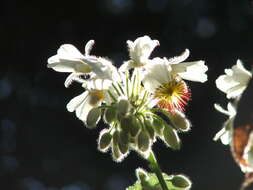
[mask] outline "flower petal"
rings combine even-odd
[[[180,77],[184,78],[182,79],[198,82],[202,82],[202,83],[207,81],[207,76],[205,73],[208,69],[208,68],[204,63],[204,61],[196,61],[194,62],[185,62],[177,64],[173,64],[171,65],[173,74],[174,73],[178,73]]]

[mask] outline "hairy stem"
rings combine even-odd
[[[153,152],[154,151],[151,151],[149,157],[148,156],[149,166],[150,168],[156,175],[163,190],[168,190],[168,188],[165,181],[163,176],[162,173],[162,172],[159,165]]]

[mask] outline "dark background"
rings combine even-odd
[[[226,107],[226,100],[225,95],[216,89],[214,81],[225,69],[235,64],[238,58],[243,60],[248,69],[253,61],[253,5],[252,1],[214,0],[111,0],[55,1],[31,1],[1,0],[0,5],[0,49],[1,53],[0,86],[0,188],[5,190],[123,190],[129,185],[134,183],[136,178],[134,172],[137,167],[147,168],[147,163],[133,151],[122,163],[114,163],[109,153],[105,154],[97,151],[96,146],[96,140],[103,125],[94,130],[87,130],[73,113],[68,113],[65,107],[69,100],[82,92],[80,85],[74,84],[67,90],[63,84],[67,75],[46,68],[48,57],[54,55],[61,44],[70,43],[74,45],[83,52],[85,43],[92,38],[97,42],[91,54],[109,57],[117,66],[123,61],[129,59],[125,40],[135,40],[138,36],[148,35],[153,39],[160,40],[160,46],[154,50],[151,57],[162,56],[169,57],[179,55],[187,47],[192,52],[189,61],[204,59],[209,68],[208,73],[209,81],[203,84],[188,82],[192,92],[192,99],[186,111],[193,125],[192,130],[186,134],[180,134],[183,144],[181,151],[172,151],[159,141],[153,146],[163,170],[168,173],[183,173],[189,176],[193,182],[193,190],[237,190],[243,178],[243,174],[233,160],[228,147],[212,140],[213,136],[221,127],[226,117],[214,110],[213,105],[216,101]]]

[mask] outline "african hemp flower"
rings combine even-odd
[[[225,69],[225,75],[223,75],[219,76],[216,80],[216,84],[217,88],[226,94],[228,99],[235,98],[236,98],[233,102],[229,102],[227,106],[227,110],[223,109],[220,105],[216,104],[214,104],[216,110],[228,116],[228,117],[227,121],[223,124],[223,128],[215,135],[214,140],[216,140],[220,139],[223,144],[226,145],[230,144],[232,137],[234,121],[237,111],[236,112],[237,107],[236,105],[238,102],[242,93],[243,93],[246,88],[248,83],[252,76],[251,72],[247,71],[240,60],[237,60],[237,61],[236,65],[233,65],[231,69]]]
[[[159,45],[159,41],[157,40],[150,40],[152,39],[148,36],[144,36],[136,39],[134,42],[129,40],[127,42],[128,50],[129,52],[130,60],[125,62],[120,68],[120,71],[124,71],[137,67],[141,67],[147,64],[148,64],[150,55],[154,49],[155,47]]]
[[[230,69],[225,69],[225,75],[222,75],[217,78],[216,83],[217,88],[223,92],[226,93],[228,99],[233,98],[239,97],[243,92],[246,88],[248,83],[252,76],[251,72],[247,71],[240,60],[237,60],[237,61],[236,65],[232,66],[232,68]]]
[[[181,141],[178,135],[179,131],[185,132],[190,130],[191,124],[183,112],[185,106],[190,98],[190,91],[183,79],[191,80],[201,82],[205,82],[207,78],[206,74],[207,68],[202,61],[196,62],[180,63],[188,57],[189,52],[187,49],[183,55],[171,59],[159,58],[150,59],[149,57],[154,48],[160,43],[156,40],[151,40],[149,36],[144,36],[132,41],[127,41],[130,58],[130,60],[126,62],[118,69],[108,60],[104,58],[91,55],[89,54],[94,43],[93,39],[86,44],[84,56],[72,45],[65,45],[61,46],[56,55],[48,59],[48,67],[60,72],[67,72],[71,73],[64,83],[67,88],[74,81],[81,83],[83,92],[79,95],[73,98],[67,105],[67,110],[71,112],[75,112],[76,116],[89,128],[94,128],[102,117],[107,126],[100,133],[98,141],[98,149],[103,152],[111,150],[113,159],[118,162],[122,161],[128,154],[130,150],[134,150],[147,159],[152,149],[152,146],[158,137],[163,140],[166,145],[175,150],[180,149]],[[85,78],[80,77],[85,74]]]

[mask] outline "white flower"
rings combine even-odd
[[[77,118],[78,118],[86,124],[88,114],[91,109],[100,106],[102,102],[108,102],[109,98],[106,92],[110,87],[111,85],[111,81],[107,80],[95,79],[93,79],[87,82],[87,90],[80,95],[77,96],[70,101],[67,105],[67,109],[70,113],[75,111]]]
[[[159,58],[156,58],[152,60],[152,64],[150,64],[145,67],[145,71],[143,73],[143,77],[142,81],[144,86],[146,90],[152,93],[155,100],[156,98],[157,102],[157,103],[160,107],[168,109],[168,111],[173,112],[176,110],[182,111],[190,98],[190,92],[186,84],[180,77],[176,77],[172,75],[171,68],[166,64],[168,60]]]
[[[159,45],[159,41],[157,40],[150,40],[152,39],[148,36],[144,36],[136,39],[134,42],[129,40],[127,42],[129,53],[131,60],[130,60],[126,62],[120,67],[120,71],[124,71],[128,70],[132,68],[139,67],[146,65],[149,61],[149,57],[155,47]]]
[[[222,75],[217,78],[216,83],[217,88],[223,92],[227,94],[227,98],[235,98],[240,96],[246,88],[249,81],[252,76],[251,72],[247,71],[243,66],[242,62],[239,60],[237,60],[237,64],[235,65],[230,69],[225,69],[225,75]]]
[[[234,119],[236,115],[236,109],[230,101],[227,105],[227,110],[223,109],[220,105],[216,104],[214,104],[215,109],[220,112],[228,116],[229,117],[225,123],[224,124],[222,129],[217,133],[213,139],[214,139],[216,142],[219,138],[224,145],[228,145],[231,141],[232,139],[232,135],[233,125]]]
[[[74,73],[72,72],[79,73],[89,73],[91,70],[88,64],[87,64],[83,61],[84,55],[74,46],[70,44],[64,44],[58,49],[57,54],[53,56],[48,59],[48,68],[51,68],[59,72],[67,72]],[[90,44],[93,41],[89,41],[86,46]]]
[[[190,53],[188,49],[186,49],[180,56],[169,59],[167,64],[172,68],[171,71],[174,74],[178,74],[182,79],[198,82],[202,82],[202,83],[207,81],[207,76],[205,73],[208,69],[208,67],[204,64],[205,62],[201,60],[200,61],[186,62],[182,62],[187,59]]]
[[[89,55],[94,44],[94,40],[90,40],[85,47],[85,55],[81,54],[73,45],[69,44],[62,45],[58,50],[56,55],[53,56],[48,59],[48,67],[53,69],[59,72],[67,72],[71,73],[67,78],[65,82],[65,86],[67,87],[74,81],[81,82],[79,83],[83,83],[86,81],[79,78],[80,75],[85,74],[89,74],[91,78],[97,78],[117,81],[121,80],[117,70],[110,61],[103,58]]]

